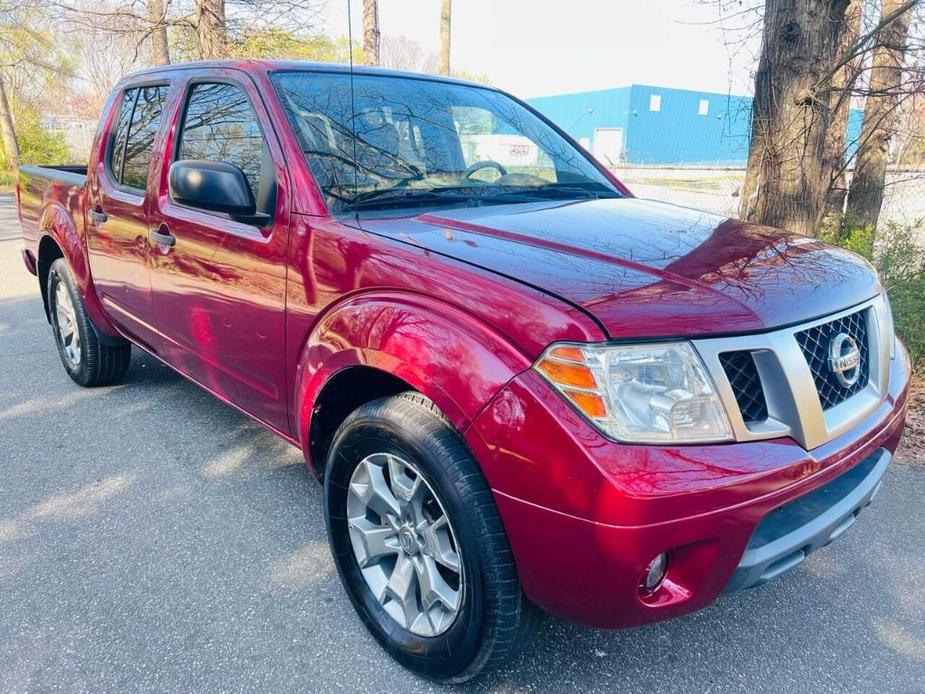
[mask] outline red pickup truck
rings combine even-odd
[[[134,344],[300,448],[323,487],[327,530],[337,569],[357,613],[379,642],[404,665],[435,678],[460,682],[503,662],[523,639],[537,608],[596,627],[628,627],[670,618],[704,607],[726,591],[757,585],[791,568],[847,529],[876,493],[903,427],[910,362],[894,334],[889,304],[875,272],[860,258],[816,240],[672,205],[638,199],[569,137],[525,103],[492,88],[428,76],[304,63],[251,61],[186,64],[135,73],[120,81],[104,109],[87,169],[22,167],[18,190],[26,266],[37,278],[65,371],[83,387],[115,383],[126,373]]]

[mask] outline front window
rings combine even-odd
[[[225,162],[236,166],[243,172],[254,196],[258,212],[272,215],[275,204],[275,175],[272,158],[260,127],[257,115],[242,87],[227,83],[197,83],[192,86],[187,101],[176,160],[211,160]]]
[[[350,74],[307,72],[277,73],[272,79],[312,172],[333,211],[436,205],[496,204],[544,199],[559,199],[619,196],[617,190],[586,156],[525,107],[504,94],[490,89],[421,79],[384,76],[354,75],[352,96]]]

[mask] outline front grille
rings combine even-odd
[[[865,309],[839,319],[798,332],[795,336],[810,368],[819,396],[822,408],[826,410],[845,401],[865,388],[869,380],[869,343],[867,325],[867,310]],[[860,353],[859,371],[857,381],[849,387],[839,382],[829,363],[831,341],[840,333],[848,334],[857,343]]]
[[[744,421],[750,423],[765,421],[768,417],[767,405],[762,386],[752,352],[748,351],[736,351],[719,354],[719,358],[731,386]]]

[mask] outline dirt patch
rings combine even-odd
[[[900,446],[896,453],[896,458],[902,462],[925,467],[925,378],[919,377],[914,377],[910,394],[910,401],[907,415],[906,426]]]

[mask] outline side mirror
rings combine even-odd
[[[169,190],[172,198],[178,203],[205,210],[226,213],[232,216],[252,217],[255,213],[256,209],[253,193],[241,168],[225,162],[206,160],[181,160],[173,163],[169,170]]]

